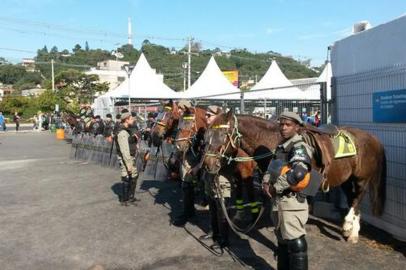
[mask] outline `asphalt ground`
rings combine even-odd
[[[69,159],[70,144],[65,141],[57,141],[54,134],[46,132],[28,132],[22,133],[8,132],[0,134],[0,269],[8,270],[85,269],[98,264],[104,269],[120,270],[137,269],[275,269],[276,263],[273,253],[276,242],[271,227],[264,227],[250,234],[249,240],[241,240],[235,235],[231,235],[231,247],[222,253],[210,249],[211,242],[199,242],[198,237],[208,230],[208,215],[206,210],[200,209],[194,224],[187,224],[185,228],[179,228],[171,225],[170,219],[179,214],[181,191],[177,183],[152,179],[150,175],[144,175],[143,181],[139,181],[139,190],[137,195],[141,200],[137,206],[123,207],[119,205],[117,196],[120,185],[119,180],[119,170]],[[406,260],[402,249],[381,243],[376,239],[382,239],[383,232],[361,234],[359,244],[349,244],[340,236],[340,230],[336,225],[312,218],[307,226],[309,250],[310,269],[404,269]]]

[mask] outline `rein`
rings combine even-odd
[[[229,149],[227,148],[231,145],[233,149],[236,149],[240,147],[236,144],[240,144],[240,139],[242,138],[242,134],[239,132],[238,127],[238,122],[237,118],[234,114],[234,125],[231,135],[228,131],[226,135],[229,139],[229,140],[226,146],[221,148],[219,152],[220,153],[206,153],[206,156],[212,157],[223,158],[227,160],[227,165],[231,164],[231,162],[245,162],[254,161],[274,156],[275,152],[275,150],[270,151],[269,153],[263,154],[257,156],[239,157],[234,157],[223,154]],[[211,128],[216,129],[225,128],[229,128],[229,125],[216,125]],[[233,140],[233,136],[235,136],[234,138]]]

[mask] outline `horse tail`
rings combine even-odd
[[[386,186],[387,170],[387,166],[386,161],[387,163],[385,152],[383,147],[379,142],[380,150],[377,156],[378,156],[377,168],[378,168],[376,173],[371,180],[369,187],[369,194],[372,207],[372,213],[376,216],[381,216],[383,213],[385,203],[386,195]]]

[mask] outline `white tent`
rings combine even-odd
[[[316,80],[315,83],[326,82],[327,84],[327,100],[331,100],[331,87],[332,71],[331,64],[329,61],[324,68],[322,72]],[[305,90],[304,89],[305,99],[310,100],[316,100],[320,99],[320,86],[318,85],[312,85]]]
[[[180,93],[181,97],[186,98],[218,99],[220,100],[227,99],[240,99],[239,89],[233,85],[227,79],[221,71],[212,55],[206,67],[198,79],[194,83],[191,87],[184,92]]]
[[[166,86],[151,67],[143,54],[142,53],[130,76],[129,80],[127,79],[116,88],[97,98],[94,104],[94,109],[96,114],[104,115],[106,112],[111,112],[114,105],[112,99],[117,98],[128,98],[129,96],[134,99],[163,99],[178,98],[179,94]],[[130,89],[128,88],[130,83]]]
[[[279,67],[276,61],[272,61],[271,65],[265,74],[259,82],[251,88],[251,90],[245,93],[245,99],[255,100],[258,99],[278,100],[282,99],[287,100],[300,100],[304,98],[303,91],[296,87],[290,82],[282,72]],[[252,90],[256,90],[274,88],[279,88],[281,87],[285,87],[280,89],[273,89],[255,92],[251,92]]]
[[[130,76],[129,80],[127,79],[115,89],[102,96],[107,97],[124,98],[129,96],[136,99],[156,99],[177,98],[179,94],[171,89],[160,80],[158,76],[155,72],[151,67],[143,54],[142,53],[139,59]],[[130,92],[128,85],[130,82]]]
[[[332,75],[332,69],[331,64],[332,63],[328,62],[322,72],[320,76],[318,77],[317,82],[327,82],[327,100],[331,100],[331,95],[332,81],[331,83]]]

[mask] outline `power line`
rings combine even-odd
[[[0,50],[12,51],[21,52],[32,53],[36,53],[36,52],[28,50],[22,49],[6,48],[4,48],[0,47]]]

